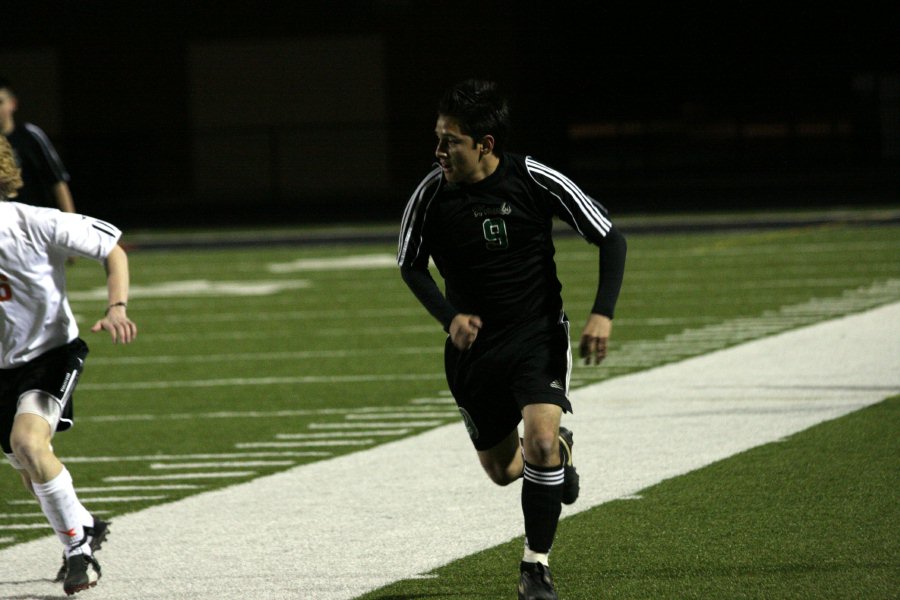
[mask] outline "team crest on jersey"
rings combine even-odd
[[[477,440],[479,436],[479,432],[470,414],[462,407],[457,407],[462,416],[467,431],[469,435],[472,440]]]
[[[512,213],[511,205],[507,202],[502,202],[499,206],[495,205],[484,205],[486,204],[479,205],[473,208],[473,215],[477,218],[493,216],[508,215]]]

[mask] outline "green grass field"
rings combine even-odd
[[[136,344],[122,347],[87,331],[105,305],[102,268],[82,259],[69,273],[72,304],[92,351],[76,395],[77,427],[54,438],[54,447],[73,474],[84,504],[107,518],[347,452],[357,451],[458,419],[445,389],[442,365],[443,332],[406,289],[392,263],[393,244],[131,252],[132,294],[128,311],[141,330]],[[564,598],[897,598],[899,586],[897,398],[645,490],[640,501],[616,501],[566,519],[559,530],[566,542],[554,551],[553,565]],[[826,225],[751,232],[629,235],[628,268],[616,318],[610,359],[599,368],[576,367],[572,384],[581,385],[718,349],[781,331],[900,300],[900,226]],[[446,566],[433,578],[398,583],[365,598],[507,598],[514,584],[521,539]],[[574,337],[578,335],[596,287],[596,250],[575,237],[558,239],[558,263]],[[0,547],[48,534],[36,505],[11,473],[0,481]],[[388,420],[399,410],[420,412],[420,424],[334,439],[332,426]]]

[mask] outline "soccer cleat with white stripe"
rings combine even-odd
[[[562,502],[568,505],[573,503],[577,500],[580,490],[580,478],[573,464],[573,446],[574,444],[572,431],[564,427],[560,427],[559,431],[560,451],[561,458],[564,469],[564,478],[563,485]]]

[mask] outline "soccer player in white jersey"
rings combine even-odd
[[[137,327],[125,314],[130,281],[126,253],[117,243],[122,232],[112,225],[90,217],[12,202],[23,181],[8,142],[0,135],[0,444],[10,463],[18,470],[26,487],[37,498],[48,521],[65,547],[62,574],[64,591],[70,595],[96,585],[101,569],[93,554],[107,534],[108,524],[94,517],[78,500],[70,474],[53,452],[50,440],[55,432],[67,429],[73,424],[72,393],[82,371],[88,349],[80,334],[66,297],[65,268],[67,257],[77,255],[104,263],[107,274],[108,303],[103,317],[92,326],[91,332],[108,331],[114,343],[130,343],[137,335]]]

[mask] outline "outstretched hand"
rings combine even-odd
[[[588,365],[592,364],[596,365],[601,363],[605,358],[607,354],[608,340],[611,333],[612,321],[607,317],[596,313],[592,313],[589,318],[581,336],[580,345],[580,357],[584,360],[584,364]]]
[[[110,333],[113,343],[119,343],[126,344],[131,342],[136,338],[137,332],[137,325],[128,318],[125,311],[125,307],[119,306],[112,306],[104,317],[96,322],[90,330],[95,333],[105,330]]]

